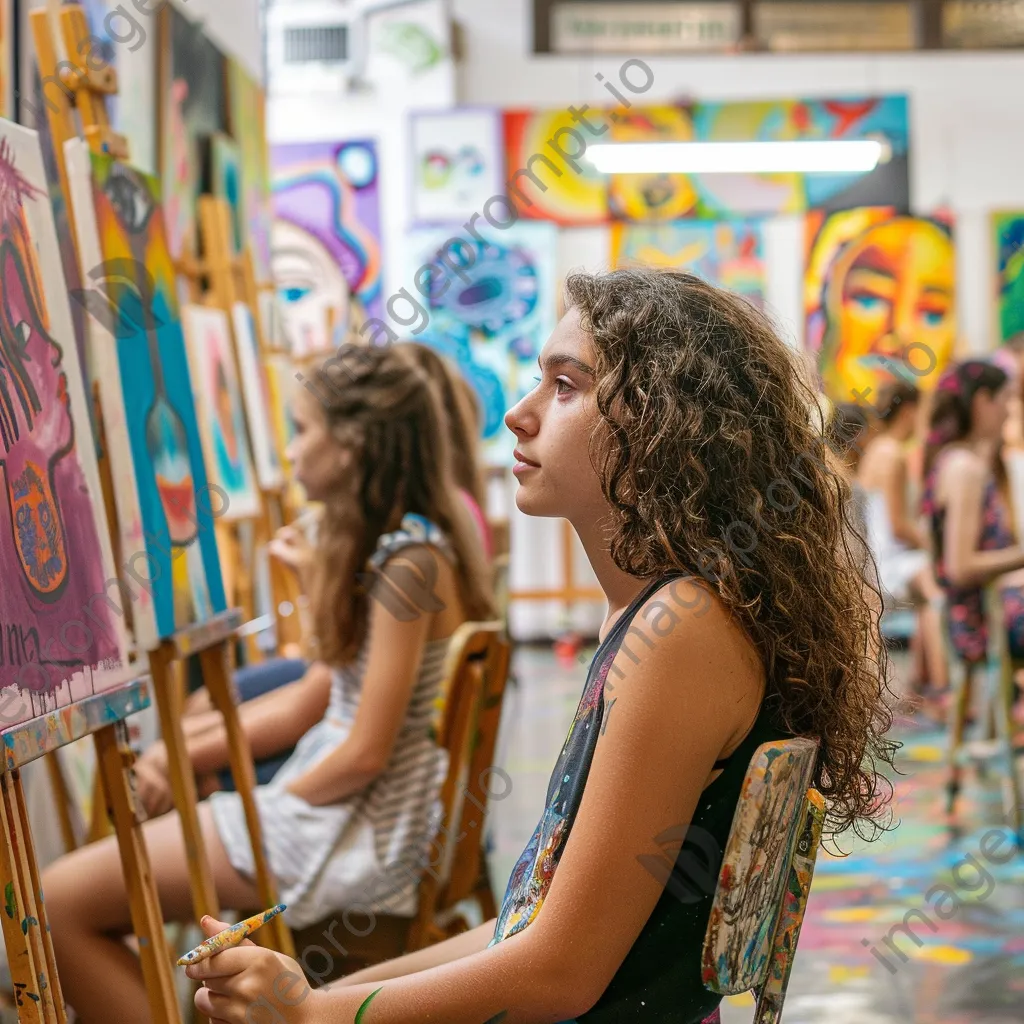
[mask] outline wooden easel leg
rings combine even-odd
[[[4,779],[4,799],[0,800],[0,818],[2,822],[2,841],[0,845],[0,877],[4,890],[4,906],[0,916],[18,1011],[18,1020],[24,1024],[34,1024],[52,1019],[45,1016],[40,978],[45,982],[44,966],[36,957],[35,947],[29,938],[29,931],[33,926],[29,908],[32,891],[31,879],[24,876],[18,849],[15,822],[8,808],[7,793],[7,775]]]
[[[134,793],[129,773],[132,756],[124,723],[120,722],[96,733],[94,737],[97,757],[97,770],[102,780],[108,811],[116,832],[128,897],[133,928],[138,940],[141,963],[153,1024],[182,1024],[172,972],[171,955],[167,946],[161,909],[137,813]]]
[[[250,743],[239,721],[235,685],[231,674],[228,644],[225,642],[200,653],[204,681],[213,703],[224,719],[228,739],[231,770],[236,789],[241,799],[253,849],[257,891],[266,908],[278,903],[277,884],[271,874],[265,857],[262,829],[253,793],[256,786],[254,764]],[[291,933],[280,916],[260,931],[270,934],[276,951],[295,957],[295,951]]]
[[[206,914],[219,919],[220,909],[198,817],[198,799],[194,773],[188,757],[181,721],[181,709],[174,671],[179,664],[171,645],[164,643],[150,654],[150,667],[158,709],[162,735],[168,754],[169,778],[182,827],[196,922]]]
[[[57,1024],[68,1024],[57,968],[45,903],[24,794],[19,771],[15,770],[5,777],[9,786],[9,803],[12,813],[16,813],[23,852],[23,858],[27,863],[32,894],[35,898],[35,915],[38,920],[38,932],[49,983],[47,993],[51,998],[43,999],[48,1008],[52,1004]]]

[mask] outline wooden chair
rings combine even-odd
[[[983,672],[986,684],[984,722],[996,742],[983,758],[974,758],[977,769],[983,774],[988,758],[996,761],[1002,785],[1007,822],[1014,832],[1018,848],[1024,848],[1024,814],[1019,768],[1013,742],[1015,729],[1012,712],[1015,690],[1014,675],[1024,668],[1024,661],[1012,659],[1008,648],[1001,596],[996,586],[988,586],[985,595],[989,632],[989,650],[986,664],[973,666],[957,662],[945,625],[947,651],[950,657],[952,698],[950,702],[947,759],[948,774],[946,788],[948,814],[955,814],[957,798],[962,787],[962,770],[969,753],[964,744],[965,724],[972,697],[975,678]],[[943,623],[948,623],[948,616],[943,615]]]
[[[702,977],[706,988],[724,995],[755,991],[757,1003],[753,1024],[777,1024],[780,1018],[813,874],[824,818],[824,800],[811,786],[818,744],[804,738],[761,745],[750,763],[727,843],[703,949]]]
[[[447,697],[437,739],[449,753],[449,769],[440,794],[442,813],[429,870],[425,871],[419,885],[416,913],[410,918],[377,913],[370,933],[360,937],[350,928],[340,935],[346,955],[332,958],[329,973],[315,975],[318,983],[329,982],[353,970],[429,946],[470,927],[457,904],[472,897],[478,901],[486,919],[497,916],[482,849],[483,821],[488,799],[488,771],[491,766],[508,669],[509,649],[501,623],[466,623],[452,636],[443,684]],[[300,953],[308,947],[321,946],[338,914],[294,934],[295,944]]]

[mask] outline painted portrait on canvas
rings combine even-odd
[[[272,182],[275,219],[272,240],[273,277],[280,293],[284,332],[296,357],[329,349],[381,313],[381,238],[376,149],[372,142],[290,144],[272,148]]]
[[[111,158],[68,145],[68,161],[76,223],[84,264],[98,268],[93,275],[107,296],[116,322],[112,330],[97,317],[90,318],[95,361],[103,367],[100,378],[105,414],[122,427],[107,433],[119,515],[128,525],[141,521],[157,637],[162,637],[226,609],[213,521],[227,512],[224,492],[208,482],[197,423],[191,380],[177,301],[174,267],[168,249],[157,180]]]
[[[65,705],[127,678],[128,667],[123,607],[119,605],[113,559],[98,477],[82,372],[77,352],[38,136],[33,131],[5,122],[0,127],[0,472],[4,493],[0,505],[0,631],[0,690],[5,693],[0,725],[7,727]],[[108,600],[107,582],[113,587],[115,600]]]
[[[766,279],[761,228],[757,222],[716,222],[691,220],[649,225],[615,224],[612,228],[612,264],[617,267],[637,264],[688,271],[718,286],[742,295],[759,308],[764,306]]]
[[[809,215],[807,222],[808,253],[805,282],[808,348],[816,355],[824,392],[835,401],[866,400],[884,379],[894,374],[929,392],[953,355],[957,338],[955,257],[952,227],[944,220],[901,216],[891,209],[875,207]]]
[[[182,308],[182,320],[188,349],[191,377],[196,390],[197,410],[208,475],[227,494],[227,504],[223,518],[227,521],[256,516],[260,508],[253,461],[228,317],[223,310],[192,305]]]

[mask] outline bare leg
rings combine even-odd
[[[42,881],[61,983],[67,1003],[75,1009],[82,1024],[145,1024],[151,1020],[139,962],[122,940],[132,929],[117,840],[112,837],[67,854],[44,872]],[[193,915],[186,856],[179,819],[176,812],[148,822],[144,827],[145,842],[165,921],[190,921]],[[241,909],[259,908],[259,900],[254,885],[232,868],[214,826],[208,806],[200,804],[199,815],[217,895],[225,907]]]
[[[942,594],[930,567],[921,570],[914,578],[911,585],[914,594],[925,602],[918,611],[919,629],[927,679],[933,689],[941,691],[947,690],[949,685],[948,666],[946,660],[945,644],[943,639],[940,609]]]

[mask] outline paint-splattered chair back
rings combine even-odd
[[[805,738],[763,744],[754,755],[748,770],[725,851],[703,950],[702,978],[706,987],[723,995],[755,991],[758,1001],[754,1024],[776,1024],[779,1020],[817,853],[824,814],[824,800],[811,786],[818,744]]]

